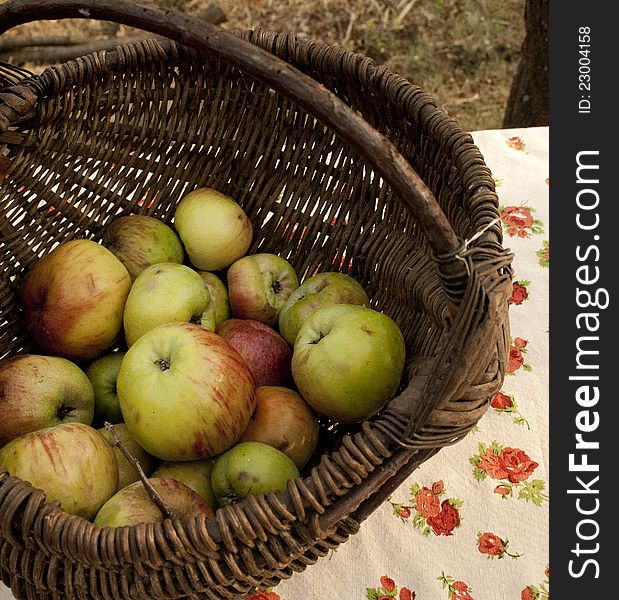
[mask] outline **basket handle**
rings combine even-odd
[[[207,51],[244,72],[266,83],[283,95],[291,99],[323,123],[329,126],[359,152],[405,203],[429,242],[436,258],[442,257],[440,270],[448,289],[456,281],[462,282],[467,279],[466,264],[456,256],[462,245],[431,191],[408,162],[388,139],[369,125],[363,118],[331,92],[312,78],[276,56],[210,23],[191,18],[177,10],[147,7],[122,0],[10,0],[0,5],[0,35],[12,27],[32,21],[68,18],[83,18],[111,21],[165,36],[182,44],[203,51]],[[4,94],[0,94],[0,124],[9,120],[2,114]],[[448,292],[452,302],[459,302]],[[8,106],[9,115],[14,114]]]

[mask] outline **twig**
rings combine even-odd
[[[149,38],[166,39],[162,36],[155,36],[145,33],[122,37],[116,37],[116,30],[111,30],[111,37],[94,40],[81,38],[77,39],[66,36],[42,36],[38,35],[20,36],[5,36],[0,39],[0,58],[17,65],[32,64],[43,65],[61,63],[88,54],[105,50],[113,50],[120,45],[135,43]],[[210,4],[196,16],[207,22],[217,25],[226,21],[227,17],[221,8],[214,4]],[[117,24],[109,24],[117,29]]]
[[[91,41],[74,45],[64,46],[25,49],[13,52],[1,52],[0,57],[4,60],[10,60],[15,64],[47,64],[60,63],[65,61],[74,59],[80,56],[104,50],[112,50],[121,45],[133,43],[156,36],[140,34],[135,36],[119,37]],[[160,35],[158,39],[163,39]]]
[[[65,35],[57,35],[53,36],[47,35],[34,35],[21,36],[23,35],[5,36],[0,39],[0,52],[5,52],[28,47],[63,46],[77,45],[89,41],[83,37],[78,39]]]
[[[347,28],[346,32],[342,41],[342,46],[345,48],[350,40],[354,24],[357,18],[357,13],[353,10],[350,14],[350,19]]]
[[[132,455],[119,438],[114,426],[110,423],[106,421],[104,424],[105,428],[109,431],[112,438],[113,445],[117,447],[137,472],[149,496],[156,505],[167,518],[174,519],[180,518],[176,511],[167,504],[155,489],[149,481],[137,459]]]

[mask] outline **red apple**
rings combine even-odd
[[[34,355],[19,355],[0,363],[0,446],[26,433],[67,422],[80,422],[90,425],[94,415],[94,393],[93,388],[86,374],[75,364],[65,358]]]
[[[38,260],[26,275],[21,290],[20,301],[26,327],[32,338],[43,351],[75,361],[90,360],[100,355],[117,341],[121,331],[124,306],[132,282],[126,267],[106,248],[90,240],[78,239],[61,244],[49,254]]]
[[[289,384],[291,380],[291,368],[292,350],[285,340],[272,328],[260,322],[249,319],[229,319],[219,326],[216,333],[226,340],[230,345],[236,349],[246,362],[254,378],[256,386],[276,386]]]
[[[258,387],[256,391],[257,405],[248,427],[240,438],[240,442],[249,441],[255,441],[264,443],[274,447],[288,456],[300,470],[307,464],[317,446],[319,433],[319,425],[310,408],[298,393],[291,389],[277,386]]]
[[[295,271],[291,264],[282,257],[267,253],[247,255],[233,263],[228,270],[227,277],[229,299],[233,317],[247,319],[253,319],[274,327],[277,325],[280,311],[290,295],[299,285],[298,279]]]
[[[147,523],[162,522],[165,516],[150,497],[142,482],[138,481],[120,490],[103,505],[94,519],[94,523],[101,527],[119,527]],[[172,479],[150,478],[149,480],[153,487],[168,506],[177,512],[180,519],[187,519],[201,515],[210,516],[214,514],[210,506],[195,492],[185,484]]]
[[[121,409],[125,422],[141,446],[152,455],[167,461],[183,461],[203,459],[221,453],[233,445],[246,428],[255,407],[255,388],[252,375],[241,355],[221,337],[196,324],[176,322],[161,325],[145,333],[129,348],[122,362],[117,381],[117,390]]]
[[[89,519],[93,518],[101,506],[115,493],[118,480],[117,462],[112,448],[98,432],[90,426],[80,423],[65,423],[26,434],[14,439],[0,450],[0,464],[4,465],[11,475],[31,483],[31,485],[44,491],[48,503],[57,499],[66,512]]]

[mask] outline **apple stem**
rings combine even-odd
[[[138,460],[133,456],[120,439],[115,429],[114,425],[106,421],[104,424],[105,428],[109,431],[114,445],[116,446],[135,469],[149,496],[165,517],[172,519],[179,519],[179,514],[167,504],[153,486],[144,472]]]

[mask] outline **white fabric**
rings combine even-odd
[[[506,378],[502,390],[507,398],[513,397],[517,409],[505,410],[490,409],[473,432],[457,445],[445,449],[423,465],[395,492],[390,500],[401,508],[385,502],[363,525],[358,535],[312,567],[279,585],[270,595],[254,596],[260,600],[377,599],[381,597],[424,600],[482,600],[548,598],[549,585],[546,570],[548,562],[548,276],[545,246],[549,238],[548,203],[548,127],[523,129],[480,131],[472,134],[495,178],[504,216],[505,246],[514,250],[515,281],[521,282],[528,296],[525,300],[521,289],[510,311],[512,338],[519,338],[513,364],[519,367]],[[462,522],[448,535],[437,535],[419,512],[414,527],[416,495],[424,486],[441,492],[438,502],[450,499]],[[494,550],[503,557],[482,554],[477,546],[479,533],[496,534],[495,540],[509,541],[507,549]],[[481,478],[487,464],[481,461],[480,454],[497,457],[485,478],[476,480],[474,472]],[[13,598],[7,589],[1,586],[0,600]],[[504,497],[494,490],[501,487],[512,492]],[[436,502],[429,491],[424,492],[430,505]],[[495,441],[495,453],[485,451]],[[403,519],[394,513],[404,507]],[[502,470],[508,457],[510,471]]]

